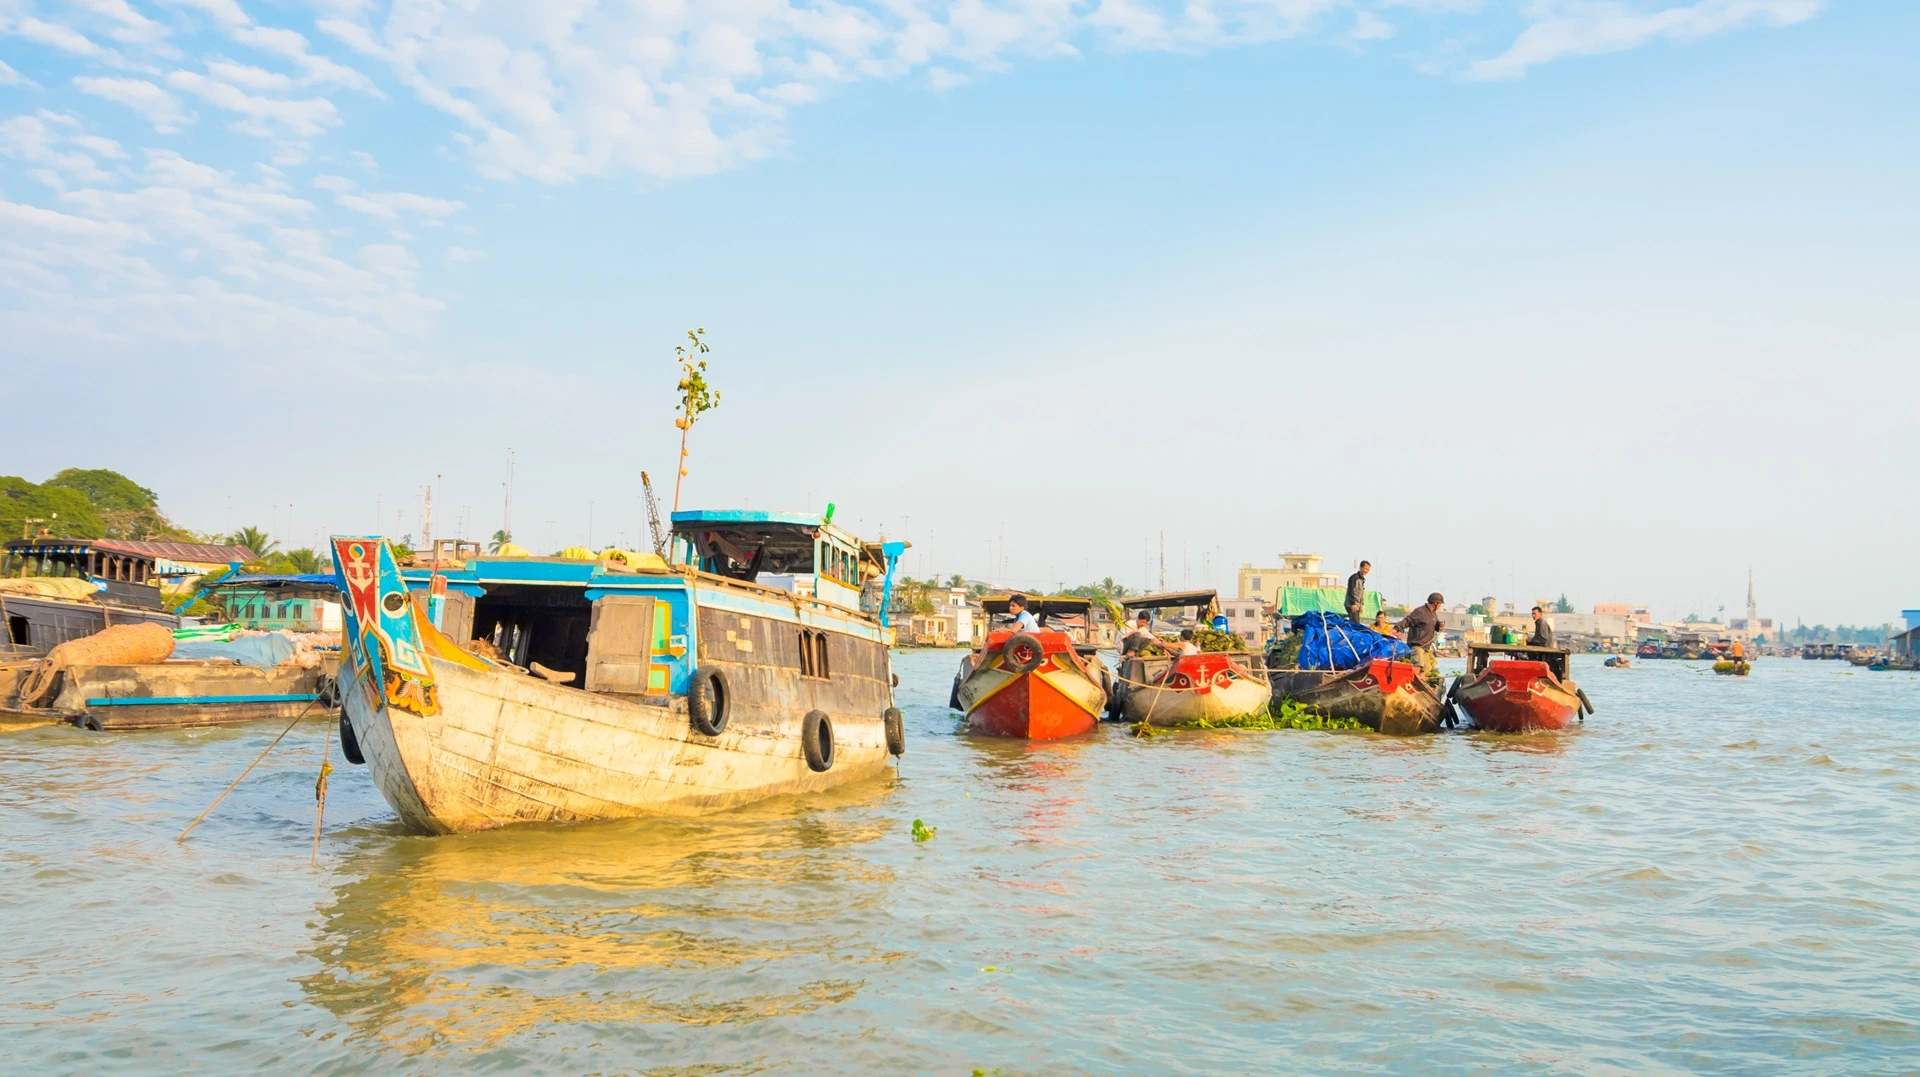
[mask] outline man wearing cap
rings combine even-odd
[[[1424,671],[1432,671],[1436,666],[1434,644],[1442,629],[1441,620],[1439,612],[1444,600],[1439,592],[1429,594],[1427,603],[1409,612],[1395,627],[1404,633],[1405,642],[1412,648],[1412,661]]]

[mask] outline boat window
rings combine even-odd
[[[475,603],[471,638],[489,640],[502,658],[524,668],[535,662],[553,671],[575,673],[574,686],[584,686],[587,672],[588,642],[593,606],[585,598],[584,588],[556,587],[541,585],[493,585]]]
[[[27,618],[21,615],[8,615],[8,632],[11,643],[23,646],[31,645],[30,630]]]
[[[826,632],[802,628],[799,633],[799,651],[801,674],[805,678],[826,679],[830,677],[829,651]]]

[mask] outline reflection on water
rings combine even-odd
[[[485,1048],[565,1024],[737,1024],[804,1013],[852,998],[860,990],[862,964],[898,959],[859,940],[859,920],[891,893],[891,873],[857,856],[857,847],[882,837],[878,824],[852,821],[849,809],[885,796],[885,782],[802,801],[788,799],[707,820],[632,820],[573,827],[530,827],[443,838],[359,834],[338,872],[349,879],[335,888],[312,953],[323,970],[299,980],[305,997],[341,1018],[357,1033],[408,1054]],[[813,959],[801,970],[786,967],[800,954]],[[816,975],[822,961],[840,975]]]

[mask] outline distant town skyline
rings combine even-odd
[[[1148,578],[1162,530],[1182,578],[1229,589],[1238,564],[1305,547],[1342,572],[1370,557],[1396,601],[1428,592],[1644,602],[1665,617],[1742,610],[1752,567],[1764,617],[1877,625],[1920,603],[1909,406],[1917,390],[1920,149],[1911,137],[1920,7],[1767,0],[1007,4],[445,5],[324,0],[308,8],[231,0],[21,1],[0,14],[0,359],[12,408],[3,472],[38,482],[64,466],[116,468],[155,490],[177,522],[206,531],[257,525],[313,546],[325,530],[418,532],[420,488],[437,481],[436,528],[484,539],[500,526],[506,450],[516,450],[515,534],[534,548],[644,535],[638,472],[674,472],[673,344],[704,326],[723,403],[692,434],[687,504],[838,509],[854,529],[910,537],[909,569],[1034,584]]]

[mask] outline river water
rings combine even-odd
[[[1403,742],[1355,732],[1193,732],[1138,741],[1116,726],[1072,742],[1032,745],[965,735],[945,706],[955,652],[903,652],[896,659],[911,743],[893,780],[698,820],[529,828],[449,839],[403,834],[359,767],[334,774],[317,867],[310,865],[314,783],[325,723],[304,722],[182,846],[173,838],[280,729],[119,734],[47,726],[0,735],[0,1054],[9,1072],[209,1072],[904,1073],[1911,1073],[1920,1071],[1920,677],[1797,660],[1761,660],[1748,680],[1714,677],[1696,663],[1645,662],[1620,672],[1577,661],[1598,713],[1577,733],[1522,738],[1456,734]],[[938,830],[930,841],[911,840],[914,819]]]

